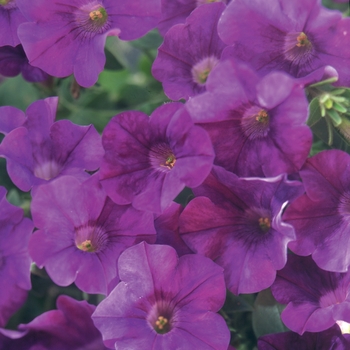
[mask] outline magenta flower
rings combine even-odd
[[[258,339],[258,350],[308,350],[312,349],[319,350],[328,350],[332,349],[337,350],[348,350],[350,347],[350,339],[349,335],[343,335],[338,325],[334,325],[334,326],[321,332],[305,332],[301,337],[299,334],[292,332],[286,332],[274,334],[270,334],[263,336]]]
[[[266,177],[278,175],[282,173],[293,173],[299,170],[308,156],[312,141],[312,134],[306,123],[308,115],[308,103],[302,86],[299,82],[282,72],[274,72],[261,79],[248,67],[231,60],[221,62],[211,73],[206,84],[206,92],[191,99],[185,104],[194,122],[204,128],[208,133],[213,144],[216,156],[213,163],[241,176],[251,176]]]
[[[12,107],[0,107],[3,114],[5,131],[9,131],[14,125],[8,122],[11,118],[15,118],[14,124],[19,126],[6,135],[0,146],[0,153],[7,161],[7,170],[11,179],[17,187],[24,191],[29,191],[32,187],[43,184],[61,175],[73,175],[84,180],[88,175],[85,170],[93,171],[98,169],[103,155],[103,150],[100,136],[92,125],[88,126],[78,126],[67,120],[61,120],[54,123],[58,100],[57,96],[43,100],[36,101],[27,108],[25,121],[20,125],[23,113]]]
[[[229,50],[230,54],[237,58],[250,64],[263,75],[276,70],[282,70],[297,78],[304,77],[317,69],[328,65],[334,67],[339,73],[338,85],[350,86],[350,79],[349,61],[350,57],[350,46],[343,43],[349,42],[350,28],[350,18],[343,18],[341,12],[328,10],[322,6],[320,0],[310,0],[306,2],[283,0],[270,0],[266,1],[254,0],[250,1],[240,0],[235,0],[228,5],[221,18],[218,27],[219,36],[227,45],[234,45]]]
[[[107,349],[103,344],[101,335],[92,322],[91,315],[95,309],[95,306],[89,304],[85,301],[77,301],[65,295],[60,295],[57,300],[57,310],[52,310],[42,314],[29,323],[19,325],[19,331],[4,330],[0,329],[0,348],[8,350],[81,350],[103,350]]]
[[[293,181],[287,181],[285,176],[264,179],[252,178],[239,178],[233,174],[215,165],[211,173],[202,185],[194,190],[196,196],[186,207],[180,217],[180,234],[184,241],[194,252],[207,256],[224,268],[225,277],[227,288],[235,294],[257,292],[269,287],[275,279],[276,271],[282,268],[286,264],[287,258],[287,243],[295,239],[294,228],[282,221],[282,213],[287,204],[292,201],[304,191],[301,183]]]
[[[0,326],[4,326],[13,313],[19,309],[25,301],[27,297],[27,291],[31,289],[30,274],[30,269],[31,261],[28,251],[28,242],[33,229],[33,225],[30,219],[23,217],[23,210],[8,203],[6,199],[6,189],[0,186],[0,286]]]
[[[178,258],[175,251],[172,247],[160,245],[149,245],[143,242],[126,250],[120,257],[118,264],[121,281],[116,287],[97,307],[92,316],[93,321],[102,334],[106,346],[112,349],[117,348],[121,350],[137,349],[172,350],[178,349],[227,350],[230,337],[229,331],[223,318],[216,313],[223,305],[226,292],[222,269],[207,258],[196,254],[185,255]]]
[[[19,45],[15,47],[10,46],[6,46],[0,47],[0,74],[6,77],[12,77],[16,76],[21,73],[24,79],[30,82],[40,82],[48,79],[49,75],[44,72],[40,69],[36,67],[30,65],[23,49],[22,45]]]
[[[17,0],[0,0],[0,29],[1,27],[0,36],[0,47],[8,45],[13,47],[21,43],[17,35],[18,26],[27,20],[25,18],[17,6]]]
[[[79,0],[49,1],[33,0],[29,2],[25,0],[17,0],[18,6],[28,20],[19,27],[18,34],[31,65],[38,67],[51,75],[59,77],[65,77],[73,73],[78,83],[85,87],[90,87],[97,81],[99,73],[103,70],[105,62],[104,48],[106,37],[110,35],[117,35],[124,40],[130,40],[137,39],[156,26],[160,15],[160,0],[150,0],[146,2],[139,0]]]
[[[209,4],[196,8],[187,19],[185,24],[179,24],[170,29],[165,36],[163,44],[159,47],[157,56],[152,67],[152,73],[154,77],[162,83],[165,94],[172,100],[187,99],[205,91],[205,84],[208,76],[212,70],[218,63],[225,45],[218,36],[217,31],[217,23],[225,6],[222,2],[214,4]]]
[[[282,270],[278,271],[275,283],[272,285],[271,289],[274,296],[279,303],[288,304],[280,316],[282,320],[288,328],[302,335],[305,331],[314,332],[319,332],[327,329],[332,326],[339,320],[350,322],[350,272],[344,273],[329,272],[320,269],[310,257],[302,257],[295,255],[289,255],[287,264]]]
[[[349,253],[350,245],[349,227],[350,217],[350,180],[349,175],[350,157],[347,153],[337,150],[329,150],[320,153],[308,159],[300,172],[301,177],[307,193],[295,201],[286,211],[284,219],[295,228],[297,241],[290,243],[289,248],[298,255],[306,256],[312,254],[313,259],[319,267],[325,270],[339,272],[346,272],[350,263],[350,257]]]
[[[46,270],[55,283],[62,286],[66,286],[74,282],[82,290],[88,293],[108,294],[118,281],[117,260],[122,251],[132,245],[144,240],[154,243],[156,237],[152,214],[136,210],[130,205],[121,206],[114,203],[107,197],[100,185],[96,174],[82,183],[72,176],[64,176],[46,185],[40,186],[35,192],[31,207],[34,224],[39,230],[32,235],[29,245],[29,252],[35,263],[40,267],[45,266]]]
[[[141,112],[131,111],[122,113],[114,117],[109,123],[104,130],[102,138],[105,155],[101,164],[100,179],[107,193],[117,204],[130,204],[140,210],[147,210],[157,213],[162,212],[185,187],[196,187],[202,183],[211,170],[214,154],[210,140],[206,132],[202,128],[195,126],[181,103],[168,103],[156,109],[150,117]]]

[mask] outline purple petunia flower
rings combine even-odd
[[[223,267],[227,288],[235,294],[257,292],[269,287],[275,279],[276,271],[284,266],[287,260],[287,243],[295,239],[294,228],[283,222],[281,217],[283,211],[287,204],[303,193],[303,187],[301,183],[294,181],[287,181],[285,176],[264,179],[252,178],[239,178],[235,175],[215,165],[211,174],[200,187],[193,190],[196,196],[186,207],[180,217],[180,234],[187,245],[196,253],[202,254],[210,258]]]
[[[73,175],[84,180],[88,175],[85,170],[93,171],[98,169],[103,155],[103,150],[100,136],[92,125],[88,126],[78,126],[67,120],[61,120],[54,123],[58,100],[58,97],[51,97],[44,100],[39,100],[30,105],[26,112],[26,118],[21,126],[14,129],[6,135],[0,146],[0,155],[7,159],[7,170],[11,179],[17,187],[24,191],[29,191],[32,187],[46,183],[56,177],[63,175]],[[12,127],[8,121],[13,116],[16,120],[17,126],[22,119],[18,116],[24,113],[12,107],[1,107],[0,112],[5,119],[3,128],[7,131]]]
[[[318,350],[348,350],[350,347],[350,338],[347,339],[341,332],[338,325],[334,325],[334,326],[321,332],[312,333],[310,332],[306,332],[301,336],[293,332],[286,332],[275,334],[270,334],[263,336],[258,339],[258,350],[309,350],[313,349]]]
[[[347,153],[337,150],[329,150],[320,153],[308,159],[300,172],[301,177],[307,193],[295,201],[286,211],[283,219],[295,227],[296,241],[290,243],[289,248],[296,254],[305,256],[312,254],[313,259],[319,267],[325,270],[339,272],[346,272],[350,263],[350,238],[349,233],[350,211],[350,179],[349,175],[350,157]]]
[[[250,64],[261,74],[266,74],[275,70],[282,70],[298,78],[307,75],[317,69],[328,65],[333,67],[339,72],[339,81],[335,84],[349,86],[350,82],[350,45],[344,44],[349,42],[350,30],[350,18],[342,18],[342,14],[338,11],[332,11],[324,8],[319,0],[296,1],[284,0],[270,0],[266,1],[254,0],[249,1],[241,0],[235,0],[228,5],[219,22],[218,29],[219,35],[226,44],[234,46],[228,48],[229,54]]]
[[[30,274],[30,269],[31,261],[28,251],[28,242],[33,229],[33,223],[27,218],[23,218],[23,210],[8,203],[6,199],[6,189],[0,186],[0,286],[0,326],[4,326],[13,313],[25,302],[27,295],[27,291],[31,289]]]
[[[284,173],[292,173],[298,171],[305,161],[308,155],[312,141],[312,134],[306,123],[308,115],[308,102],[305,96],[303,87],[294,79],[282,72],[273,72],[260,80],[249,67],[230,60],[219,63],[211,73],[206,84],[206,92],[191,99],[186,103],[186,107],[195,123],[204,128],[209,134],[213,144],[216,156],[213,163],[241,176],[274,176]]]
[[[0,329],[0,348],[8,350],[82,350],[103,350],[107,349],[103,344],[101,335],[92,322],[91,315],[95,309],[95,306],[89,304],[85,301],[77,301],[65,295],[60,295],[57,300],[57,310],[53,310],[46,312],[39,316],[29,323],[19,325],[19,331],[13,331]]]
[[[131,111],[122,113],[114,117],[109,123],[104,130],[102,138],[105,155],[101,165],[100,178],[108,196],[118,204],[132,204],[136,209],[147,210],[157,213],[162,212],[185,187],[196,187],[202,183],[211,170],[214,154],[210,140],[206,132],[202,128],[195,126],[181,103],[168,103],[156,109],[150,117],[141,112]]]
[[[179,233],[179,217],[183,209],[182,205],[173,202],[164,212],[156,217],[154,223],[157,234],[156,244],[166,244],[172,246],[176,251],[179,256],[186,254],[190,254],[194,252],[187,246],[181,237]]]
[[[48,79],[49,75],[41,70],[40,68],[34,67],[29,64],[28,60],[21,44],[15,47],[7,46],[0,47],[0,74],[6,77],[12,77],[16,76],[21,73],[23,77],[26,81],[33,82],[40,82]]]
[[[25,18],[17,6],[17,0],[0,0],[0,47],[8,45],[13,47],[21,43],[17,35],[18,26],[27,20]]]
[[[126,250],[119,258],[118,267],[121,281],[116,287],[97,307],[92,317],[97,328],[101,331],[105,345],[111,349],[127,350],[132,349],[174,350],[176,349],[227,350],[230,337],[229,331],[223,318],[216,313],[223,305],[226,292],[222,269],[207,258],[196,254],[185,255],[178,258],[175,251],[172,247],[164,245],[149,245],[143,242]]]
[[[91,86],[97,81],[98,75],[104,68],[105,61],[104,48],[106,37],[110,35],[117,35],[124,40],[130,40],[137,39],[156,26],[160,15],[160,0],[150,0],[146,2],[139,0],[56,0],[51,1],[33,0],[29,2],[25,0],[17,0],[18,5],[22,12],[27,18],[29,22],[23,23],[18,30],[18,34],[31,65],[38,67],[51,75],[59,77],[65,77],[73,73],[78,83],[85,87]]]
[[[184,23],[186,19],[191,13],[194,10],[199,6],[207,3],[220,2],[226,3],[226,0],[161,0],[162,15],[157,27],[163,36],[173,26],[180,23]]]
[[[165,94],[172,100],[187,99],[205,91],[205,84],[209,74],[219,61],[223,50],[226,46],[217,35],[217,23],[225,6],[222,2],[218,3],[203,5],[194,10],[187,19],[185,24],[179,24],[170,29],[165,36],[163,44],[159,47],[157,56],[152,67],[152,73],[154,77],[162,83]]]
[[[290,254],[286,266],[281,270],[277,274],[276,280],[271,287],[272,293],[278,302],[284,304],[288,304],[280,316],[282,320],[288,328],[302,335],[305,331],[314,332],[319,332],[327,329],[335,324],[339,320],[350,322],[350,272],[344,273],[329,272],[320,269],[310,257],[302,257]]]
[[[74,282],[82,290],[88,293],[108,294],[118,281],[117,260],[122,251],[128,247],[141,241],[146,240],[152,244],[155,240],[155,234],[153,214],[136,210],[130,205],[121,206],[114,203],[106,195],[100,185],[96,174],[83,183],[70,176],[64,176],[46,185],[41,186],[36,190],[31,207],[34,224],[39,230],[32,235],[29,245],[29,252],[35,263],[40,267],[45,266],[46,270],[55,283],[62,286],[66,286]]]

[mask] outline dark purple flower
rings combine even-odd
[[[274,176],[284,173],[292,173],[298,171],[305,161],[308,155],[312,141],[312,134],[306,123],[308,115],[308,102],[305,96],[303,86],[286,74],[281,72],[273,72],[260,80],[249,67],[230,60],[219,63],[211,73],[206,84],[206,92],[190,99],[185,105],[195,123],[203,127],[209,134],[213,144],[216,156],[213,163],[241,176]]]
[[[187,19],[185,24],[179,24],[170,29],[165,36],[163,44],[159,47],[157,56],[152,67],[152,73],[154,77],[162,83],[165,94],[172,100],[187,99],[205,91],[205,84],[209,74],[219,61],[223,50],[226,45],[222,42],[217,33],[217,23],[225,6],[221,1],[220,3],[203,5],[194,10]]]
[[[116,287],[97,307],[92,317],[96,326],[101,332],[106,346],[112,349],[117,348],[121,350],[137,349],[172,350],[178,349],[227,350],[230,337],[229,331],[223,318],[216,313],[223,305],[226,292],[222,269],[207,258],[196,254],[185,255],[179,258],[172,247],[164,245],[149,245],[143,242],[126,250],[119,258],[118,267],[121,281]]]
[[[350,349],[350,341],[343,336],[338,325],[334,325],[334,326],[321,332],[312,333],[310,332],[305,332],[301,337],[299,334],[292,332],[286,332],[275,334],[270,334],[263,336],[258,339],[258,349],[261,350],[328,350],[346,350]]]
[[[102,138],[105,155],[101,165],[100,178],[108,196],[118,204],[132,204],[136,209],[152,211],[156,213],[162,212],[182,190],[185,186],[194,187],[200,185],[211,170],[214,155],[211,142],[207,134],[202,128],[195,126],[181,103],[168,103],[156,109],[150,117],[141,112],[135,111],[124,112],[114,117],[109,123],[104,130]]]
[[[73,175],[85,179],[88,175],[85,170],[93,171],[98,169],[103,155],[103,150],[100,136],[92,125],[88,126],[78,126],[67,120],[61,120],[54,123],[58,100],[56,96],[33,102],[28,108],[26,112],[27,117],[22,125],[14,129],[6,135],[0,146],[0,153],[7,161],[7,170],[11,179],[17,187],[24,191],[29,191],[32,187],[46,183],[56,177],[63,175]],[[11,107],[1,107],[7,129],[13,127],[5,121],[14,116],[19,124],[21,112]]]
[[[234,47],[228,49],[231,55],[251,64],[261,74],[266,74],[275,70],[282,70],[297,78],[305,76],[317,69],[328,65],[333,67],[339,72],[339,81],[335,84],[349,86],[350,82],[350,45],[344,44],[349,42],[350,30],[350,18],[342,18],[342,14],[338,11],[332,11],[324,8],[319,0],[296,1],[284,0],[270,0],[266,1],[254,0],[250,1],[240,0],[235,0],[228,5],[221,18],[218,27],[219,35],[225,43]]]
[[[19,45],[15,47],[10,46],[6,46],[0,47],[0,74],[6,77],[12,77],[16,76],[21,73],[24,79],[30,82],[40,82],[48,79],[49,75],[44,72],[40,69],[36,67],[31,66],[28,61],[27,57],[23,49],[22,45]]]
[[[180,234],[187,245],[196,253],[202,254],[210,258],[223,267],[227,288],[235,294],[257,292],[269,287],[275,279],[276,271],[284,266],[287,260],[287,244],[295,238],[293,227],[283,222],[281,217],[282,213],[288,202],[292,201],[304,191],[301,183],[293,181],[287,181],[285,176],[261,179],[255,178],[239,178],[233,174],[215,165],[211,173],[202,185],[194,190],[196,196],[186,207],[180,217]]]
[[[29,2],[25,0],[17,0],[18,5],[22,12],[27,18],[29,22],[23,23],[18,30],[18,34],[31,65],[38,67],[53,76],[64,77],[73,73],[78,83],[85,87],[91,86],[97,81],[99,73],[103,70],[105,62],[104,48],[106,37],[110,35],[117,35],[124,40],[132,40],[140,37],[156,26],[160,15],[160,0],[151,0],[147,1],[139,0],[58,0],[51,1],[33,0]]]
[[[27,295],[27,291],[31,289],[30,274],[30,269],[31,261],[28,251],[28,244],[33,228],[33,223],[27,218],[23,218],[23,210],[8,203],[6,199],[6,189],[0,186],[0,286],[0,326],[4,326],[13,313],[25,302]]]
[[[350,263],[350,238],[349,234],[350,212],[350,179],[349,175],[350,157],[347,153],[337,150],[329,150],[320,153],[308,159],[300,172],[301,177],[307,193],[295,201],[286,211],[284,219],[295,228],[297,241],[290,243],[289,248],[297,254],[305,256],[310,254],[319,267],[329,271],[346,272]]]
[[[180,23],[184,23],[186,19],[191,13],[197,7],[203,4],[217,2],[221,2],[226,3],[226,0],[162,0],[161,5],[162,11],[162,15],[157,27],[162,35],[164,36],[167,31],[173,26]]]
[[[319,332],[327,329],[333,326],[339,319],[350,323],[350,272],[344,273],[330,272],[322,270],[315,264],[311,257],[302,257],[295,255],[289,255],[287,263],[285,267],[277,273],[276,280],[271,288],[273,295],[279,303],[288,304],[280,316],[282,320],[288,328],[302,335],[305,331],[314,332]]]
[[[19,331],[13,331],[0,329],[0,348],[8,350],[103,350],[107,349],[103,344],[101,335],[92,322],[91,315],[95,309],[95,306],[89,304],[85,301],[77,301],[65,295],[60,295],[57,300],[57,310],[52,310],[44,313],[36,318],[28,324],[23,324],[19,325]]]
[[[17,6],[17,0],[0,0],[0,47],[5,45],[14,46],[20,44],[19,37],[18,39],[17,32],[18,26],[26,20],[25,18]]]
[[[176,251],[179,256],[187,254],[193,253],[191,249],[187,246],[181,237],[179,233],[179,217],[183,209],[182,205],[173,202],[163,213],[157,216],[154,222],[155,227],[157,234],[156,244],[164,244],[172,246]]]
[[[130,205],[121,206],[114,203],[107,197],[100,185],[96,174],[83,183],[70,176],[64,176],[46,185],[40,186],[35,192],[31,207],[34,224],[39,230],[32,235],[29,245],[29,252],[35,263],[40,267],[45,266],[46,270],[55,283],[62,286],[66,286],[74,282],[82,290],[88,293],[108,294],[118,281],[117,260],[122,251],[128,247],[141,241],[146,240],[152,243],[156,240],[155,234],[153,214],[136,210]]]

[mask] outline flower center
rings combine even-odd
[[[50,161],[45,161],[41,163],[36,165],[34,169],[34,175],[38,178],[44,179],[45,180],[49,180],[54,178],[59,175],[59,174],[61,170],[61,166],[56,162],[52,160]]]
[[[94,250],[92,245],[91,240],[86,240],[81,243],[82,244],[77,245],[78,248],[83,251],[93,252]]]
[[[108,16],[107,12],[103,6],[99,3],[93,2],[80,7],[75,13],[76,20],[78,27],[82,28],[86,32],[93,32],[99,34],[104,32],[109,29],[110,25],[108,22]]]
[[[84,225],[79,227],[75,229],[75,244],[78,249],[87,252],[92,253],[101,251],[105,249],[108,243],[108,236],[104,230],[100,227],[96,226],[92,224]]]
[[[310,61],[313,57],[313,50],[314,52],[313,46],[305,33],[301,32],[297,33],[293,32],[287,34],[284,40],[284,44],[283,51],[285,59],[297,65],[304,64]]]
[[[266,233],[271,227],[271,223],[269,218],[267,217],[261,217],[258,219],[259,225],[260,227],[263,232]]]
[[[170,328],[170,325],[168,319],[162,316],[158,316],[158,317],[155,323],[154,328],[157,333],[162,334],[169,332]]]
[[[169,145],[164,142],[165,143],[159,143],[152,147],[149,153],[149,157],[152,167],[161,171],[166,171],[170,170],[174,167],[176,162],[176,158],[169,146]]]
[[[213,69],[218,63],[220,61],[214,56],[210,56],[203,59],[194,65],[191,71],[193,80],[196,83],[200,85],[204,85],[205,84],[210,73]]]
[[[266,110],[261,109],[255,106],[249,108],[244,112],[243,117],[241,121],[241,126],[243,131],[247,138],[251,140],[259,138],[262,138],[267,136],[269,129],[269,122],[270,118]]]
[[[307,45],[311,45],[311,44],[308,39],[306,34],[303,32],[301,32],[297,37],[297,42],[296,46],[298,47],[302,47]]]

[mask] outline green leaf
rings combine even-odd
[[[311,128],[314,125],[322,118],[320,104],[318,98],[314,98],[311,102],[309,106],[309,116],[307,122],[307,126],[308,124]]]
[[[327,110],[328,115],[329,115],[333,122],[334,126],[338,126],[342,123],[342,119],[339,115],[336,110],[332,109],[328,109],[330,110]]]
[[[271,289],[265,289],[259,293],[255,301],[252,322],[254,331],[257,338],[263,335],[271,333],[278,333],[287,331],[288,329],[282,322],[280,316],[281,313],[284,308],[284,305],[278,303],[274,298],[270,290]]]

